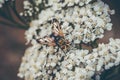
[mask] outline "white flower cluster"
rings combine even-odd
[[[24,9],[25,11],[20,13],[20,16],[28,17],[32,17],[33,16],[38,14],[36,13],[40,13],[39,12],[46,9],[47,8],[51,8],[51,7],[55,10],[61,10],[61,9],[70,7],[78,5],[76,6],[82,6],[87,4],[93,0],[31,0],[31,3],[29,0],[25,0],[23,3],[24,5]]]
[[[25,9],[31,8],[29,10],[33,9],[32,8],[32,6],[35,7],[40,5],[43,4],[45,8],[46,7],[51,7],[51,6],[57,9],[57,10],[60,9],[64,8],[65,7],[70,7],[75,5],[82,6],[86,4],[87,4],[93,0],[35,0],[31,1],[34,3],[34,6],[28,1],[30,0],[25,0],[24,3],[24,9]],[[27,7],[28,8],[26,8],[26,7]]]
[[[40,12],[37,20],[33,20],[30,24],[30,28],[25,32],[27,43],[31,42],[32,46],[26,50],[24,57],[23,57],[21,65],[19,71],[18,76],[25,79],[26,80],[88,80],[92,79],[93,76],[98,75],[100,75],[103,71],[111,68],[111,67],[119,65],[120,61],[119,56],[120,58],[120,39],[113,39],[111,38],[109,43],[107,44],[99,44],[97,48],[93,49],[92,49],[91,53],[89,50],[79,49],[74,46],[77,44],[85,43],[86,44],[100,38],[103,38],[104,31],[108,29],[108,31],[112,29],[112,25],[111,21],[110,16],[111,15],[115,13],[114,10],[110,10],[109,6],[100,0],[95,1],[89,0],[34,0],[35,5],[38,6],[42,5],[42,6],[41,10],[36,8]],[[59,29],[64,35],[65,36],[57,36],[54,34],[52,21],[53,19],[57,19],[59,23],[60,27],[60,29],[55,28],[57,33],[59,33]],[[32,5],[28,0],[24,1],[24,8],[27,9],[26,15],[27,17],[27,14],[32,16],[34,12],[33,9]],[[53,38],[53,42],[57,45],[53,46],[45,45],[41,43],[38,41],[39,39],[43,40],[47,38],[45,37]],[[65,40],[69,42],[71,47],[68,51],[64,52],[65,51],[60,47],[64,45],[60,42],[66,43]],[[99,80],[99,77],[97,76],[97,80]],[[49,37],[52,35],[53,33],[53,37]],[[61,39],[55,39],[57,38],[55,37],[59,38]],[[47,41],[49,40],[48,38]]]
[[[112,29],[112,25],[110,17],[110,14],[114,14],[114,10],[110,10],[109,6],[108,5],[103,3],[102,1],[98,0],[98,1],[91,4],[86,5],[80,8],[79,6],[69,7],[66,9],[56,10],[59,8],[55,9],[53,9],[57,7],[51,7],[41,11],[41,12],[38,17],[39,17],[39,19],[31,23],[34,25],[34,24],[38,26],[39,27],[33,26],[31,26],[31,27],[26,33],[27,39],[30,40],[32,39],[32,37],[30,38],[27,37],[33,35],[37,34],[32,30],[33,28],[33,27],[37,30],[39,29],[42,31],[38,33],[40,34],[35,36],[37,37],[42,38],[45,36],[50,34],[51,30],[52,27],[51,27],[50,23],[46,23],[54,18],[56,18],[61,24],[62,22],[61,26],[65,35],[66,39],[67,39],[71,42],[73,39],[73,42],[79,44],[81,42],[87,43],[99,38],[103,38],[104,34],[103,36],[105,30],[110,30]],[[27,33],[31,33],[32,34],[27,34]],[[51,1],[53,0],[49,0]],[[35,33],[32,33],[33,32]]]
[[[54,10],[61,10],[61,9],[70,7],[75,6],[83,6],[87,4],[93,0],[50,0],[44,5],[46,6],[50,6],[54,7]]]
[[[113,39],[111,38],[109,43],[107,44],[99,44],[98,48],[93,49],[93,52],[89,52],[88,50],[78,50],[80,49],[72,50],[68,51],[70,52],[64,53],[60,50],[58,51],[60,52],[56,52],[54,48],[52,47],[41,46],[40,44],[34,43],[35,45],[27,49],[27,50],[22,60],[21,66],[20,67],[18,76],[22,78],[23,78],[24,76],[25,80],[62,80],[90,80],[92,76],[93,76],[96,74],[100,75],[101,72],[105,70],[109,69],[114,66],[116,66],[120,64],[120,39]]]
[[[29,16],[30,17],[30,16],[33,16],[33,13],[37,14],[37,12],[39,11],[39,8],[36,6],[33,7],[33,5],[28,0],[25,0],[23,3],[24,4],[24,7],[23,7],[25,11],[20,13],[20,16]],[[37,6],[37,3],[40,3],[38,2],[36,3]],[[35,0],[35,1],[38,1],[38,0]],[[40,0],[39,1],[40,1]]]

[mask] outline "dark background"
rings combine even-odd
[[[24,33],[26,31],[18,28],[13,28],[12,26],[6,25],[0,25],[0,80],[23,80],[17,77],[18,70],[21,62],[21,59],[24,54],[25,49],[29,46],[27,46],[25,44],[26,40],[25,39]],[[104,1],[109,4],[109,5],[111,8],[116,10],[116,14],[113,16],[111,16],[113,25],[113,30],[108,32],[105,32],[105,37],[99,41],[102,42],[108,43],[106,42],[108,42],[108,38],[112,37],[116,38],[120,38],[120,2],[119,2],[120,0],[102,0]],[[120,80],[120,76],[119,74],[113,77],[115,78],[112,79],[110,80]],[[17,4],[19,5],[17,6],[21,7],[20,4],[18,4],[20,2],[21,4],[22,0],[19,0]],[[0,19],[1,21],[1,17]]]

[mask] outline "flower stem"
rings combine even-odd
[[[26,26],[16,23],[9,22],[1,21],[0,24],[2,25],[11,26],[9,27],[14,27],[26,30],[28,29],[28,26]]]
[[[116,66],[115,66],[111,68],[110,69],[103,72],[101,76],[101,80],[114,80],[118,80],[117,76],[118,78],[120,74],[120,65]],[[116,78],[117,79],[115,79],[115,78]]]

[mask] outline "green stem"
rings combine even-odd
[[[12,20],[12,22],[16,22],[13,17],[11,11],[12,13],[12,9],[8,4],[6,8],[8,9],[7,12],[9,15],[10,20]]]
[[[16,9],[16,3],[15,5],[16,1],[15,0],[13,6],[11,6],[12,9],[15,14],[19,19],[20,21],[26,25],[28,25],[25,21],[19,14]]]
[[[119,77],[120,73],[120,65],[116,66],[115,66],[111,68],[110,69],[103,72],[101,76],[101,80],[118,80],[117,77]]]
[[[26,30],[28,29],[28,26],[21,25],[16,23],[15,24],[11,22],[0,21],[1,26],[2,25],[6,25],[12,27],[14,27]]]
[[[97,40],[99,39],[97,39],[92,42],[90,44],[92,48],[97,48],[98,46]]]

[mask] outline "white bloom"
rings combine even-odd
[[[101,44],[90,53],[88,50],[71,49],[69,52],[65,53],[64,57],[64,60],[60,62],[57,62],[60,60],[57,60],[57,56],[59,56],[59,54],[64,54],[60,50],[59,52],[55,52],[55,54],[51,54],[48,53],[50,48],[43,46],[43,50],[42,48],[39,52],[39,47],[42,47],[39,45],[35,45],[27,50],[25,56],[23,57],[23,61],[19,70],[20,71],[18,75],[18,76],[23,77],[33,76],[34,79],[36,76],[40,78],[41,74],[43,77],[41,78],[46,78],[46,76],[47,76],[53,71],[56,76],[55,78],[58,79],[76,79],[77,80],[81,79],[85,80],[89,79],[97,72],[101,72],[102,69],[103,71],[103,66],[105,66],[104,70],[105,69],[109,69],[115,65],[116,65],[120,64],[120,58],[119,60],[120,54],[119,56],[120,51],[116,53],[117,50],[119,50],[120,50],[120,42],[119,44],[120,39],[117,39],[115,40],[111,38],[109,43],[107,44]],[[112,48],[111,47],[116,47],[117,46],[117,49],[115,48],[115,50],[114,52],[110,52],[108,51]],[[54,68],[54,70],[51,70],[51,68]],[[60,72],[56,71],[59,70],[60,70]],[[115,62],[111,62],[111,60],[113,61]],[[50,68],[48,67],[53,66]],[[48,71],[48,73],[45,72]],[[61,58],[63,57],[62,55]],[[41,71],[43,72],[38,72]],[[111,44],[112,42],[112,46]],[[54,53],[54,51],[52,52]],[[52,76],[51,77],[52,79]],[[69,77],[70,76],[72,77]]]
[[[106,26],[107,30],[109,30],[109,32],[112,28],[112,24],[111,23],[107,23]]]
[[[46,80],[50,79],[50,80],[54,79],[59,80],[90,80],[98,71],[99,73],[103,70],[109,69],[115,65],[119,65],[120,63],[120,58],[119,60],[120,54],[120,39],[110,39],[108,44],[100,44],[99,43],[98,48],[93,49],[92,51],[80,49],[75,47],[76,44],[80,44],[82,42],[87,44],[88,43],[98,38],[102,38],[105,30],[110,30],[112,29],[112,25],[110,17],[110,14],[115,14],[113,13],[115,12],[110,10],[108,5],[103,3],[101,0],[99,0],[95,2],[89,4],[90,1],[91,3],[91,0],[64,0],[62,3],[62,0],[48,0],[47,4],[44,0],[35,0],[36,4],[37,5],[42,4],[40,3],[44,2],[44,6],[49,8],[43,9],[41,9],[41,11],[38,16],[38,20],[35,20],[30,23],[30,29],[27,30],[25,34],[26,36],[27,42],[28,44],[31,40],[32,45],[25,53],[24,57],[23,57],[21,65],[19,71],[18,76],[23,77],[27,80],[33,80],[42,79]],[[58,36],[52,35],[55,36],[55,37],[51,37],[53,32],[53,24],[51,23],[53,18],[55,18],[59,21],[64,37],[61,37],[66,41],[67,39],[70,43],[70,46],[69,50],[65,52],[62,47],[63,47],[63,44],[56,44],[59,43],[59,39],[56,40],[56,36],[58,39]],[[53,44],[55,40],[55,46],[44,45],[36,40],[40,39],[44,39],[43,40],[47,37],[53,38]],[[23,8],[29,8],[30,3],[28,2],[24,2],[25,7]],[[31,15],[32,16],[30,11],[28,9],[29,15]],[[57,28],[56,31],[58,31],[59,32]],[[52,43],[50,39],[50,43]],[[47,43],[47,41],[44,42]]]

